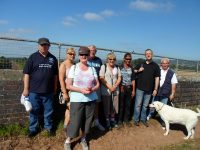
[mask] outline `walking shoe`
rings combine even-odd
[[[137,121],[135,121],[134,124],[135,126],[139,126],[139,122]]]
[[[99,122],[95,122],[95,126],[101,131],[105,131],[105,129]]]
[[[145,127],[149,127],[148,123],[145,121],[141,121]]]
[[[71,150],[71,143],[64,143],[64,150]]]
[[[112,128],[117,128],[119,126],[117,125],[115,119],[113,122],[112,119],[110,123]]]
[[[87,143],[84,139],[83,141],[80,142],[82,143],[80,143],[82,147],[82,150],[89,150],[89,148]]]
[[[29,130],[28,137],[31,138],[37,135],[38,132],[34,131],[36,132],[30,131]]]

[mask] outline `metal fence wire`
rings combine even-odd
[[[38,44],[36,40],[21,39],[17,38],[0,37],[0,69],[5,69],[22,70],[29,55],[37,51]],[[97,56],[101,58],[104,62],[105,61],[106,55],[111,52],[114,52],[117,58],[117,62],[120,63],[123,59],[124,54],[127,52],[132,53],[133,57],[133,65],[136,65],[137,63],[145,58],[143,53],[138,53],[132,50],[132,51],[117,50],[115,49],[99,48],[97,46]],[[199,68],[199,61],[193,60],[185,60],[176,58],[168,57],[170,60],[170,67],[176,71],[182,71],[197,72],[198,74]],[[65,59],[66,55],[66,48],[71,47],[75,48],[77,54],[80,46],[84,46],[83,45],[79,45],[63,43],[55,42],[51,42],[50,52],[57,57],[59,63],[60,63]],[[166,56],[160,56],[154,55],[154,61],[160,64],[161,57],[162,58]]]

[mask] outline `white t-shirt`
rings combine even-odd
[[[169,68],[167,70],[163,70],[161,67],[161,72],[160,83],[160,87],[163,85],[165,80],[166,76],[167,73]],[[172,79],[171,80],[171,84],[177,84],[178,82],[177,78],[175,73],[174,72]]]
[[[97,77],[97,74],[94,68],[95,67],[88,67],[88,70],[84,71],[80,70],[79,63],[76,63],[78,64],[72,66],[69,71],[68,76],[68,78],[72,78],[73,80],[73,86],[81,88],[86,88],[90,87],[90,88],[95,86]],[[79,92],[71,91],[70,96],[70,102],[87,102],[97,100],[97,96],[96,92],[93,92],[89,94],[83,94]]]

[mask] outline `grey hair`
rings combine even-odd
[[[169,63],[170,62],[169,58],[162,58],[161,61],[162,64],[165,60],[166,61]]]

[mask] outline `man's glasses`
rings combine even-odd
[[[125,60],[131,60],[131,58],[125,58]]]
[[[81,56],[88,56],[88,54],[78,54]]]
[[[73,53],[67,53],[67,54],[75,56],[75,54]]]

